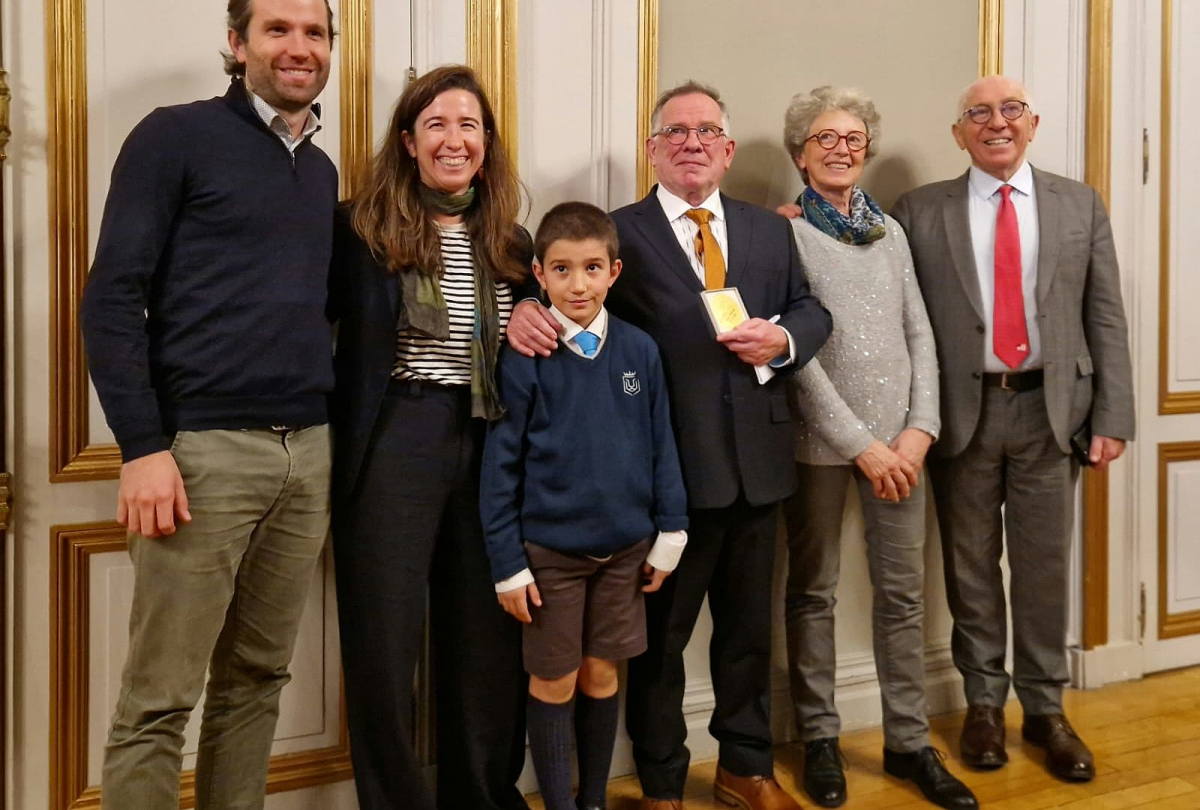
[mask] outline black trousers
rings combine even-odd
[[[334,516],[334,543],[347,709],[358,800],[362,810],[429,810],[435,806],[412,748],[412,689],[428,592],[434,645],[438,778],[436,807],[443,810],[528,808],[515,786],[524,762],[524,714],[527,679],[522,667],[520,624],[503,612],[496,599],[485,550],[478,508],[479,471],[484,425],[470,417],[470,392],[435,386],[393,383],[383,404],[359,482],[345,513]]]
[[[643,794],[656,799],[682,798],[690,756],[685,744],[687,730],[682,708],[686,679],[683,656],[704,600],[708,596],[713,628],[710,650],[710,668],[716,703],[708,729],[719,743],[719,764],[739,777],[773,773],[770,725],[771,588],[775,551],[778,504],[751,507],[741,496],[731,507],[689,511],[688,544],[677,569],[658,592],[646,595],[648,651],[629,662],[626,719]]]

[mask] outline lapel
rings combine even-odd
[[[635,227],[652,249],[660,257],[662,264],[678,275],[685,285],[692,289],[699,291],[703,290],[703,286],[693,269],[659,203],[656,196],[657,184],[650,192],[633,210]]]
[[[949,185],[943,204],[943,217],[951,258],[965,292],[980,319],[987,320],[983,307],[972,243],[968,208],[969,200],[968,173],[965,173]]]
[[[1060,235],[1059,213],[1060,209],[1057,184],[1052,176],[1033,167],[1033,174],[1038,220],[1039,244],[1036,289],[1036,297],[1039,307],[1043,305],[1058,265],[1057,259],[1060,249]]]
[[[750,250],[750,246],[753,242],[753,218],[749,216],[744,203],[730,198],[722,193],[721,198],[726,220],[726,228],[728,247],[726,286],[733,287],[745,272]]]

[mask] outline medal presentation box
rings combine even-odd
[[[715,334],[720,335],[730,331],[749,319],[745,305],[736,286],[711,290],[706,290],[700,293],[706,311]],[[775,372],[768,365],[759,365],[754,367],[759,384],[764,384],[774,376]]]

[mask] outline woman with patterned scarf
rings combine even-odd
[[[834,700],[836,669],[833,610],[839,571],[843,509],[851,481],[860,495],[873,597],[873,645],[883,706],[886,772],[913,780],[930,801],[944,807],[975,807],[974,795],[942,766],[940,753],[930,746],[924,691],[923,626],[925,488],[921,475],[925,454],[939,430],[937,363],[933,338],[903,230],[857,184],[879,138],[879,116],[872,101],[856,90],[824,86],[794,97],[785,115],[784,142],[806,185],[794,206],[785,206],[811,287],[833,316],[834,330],[823,348],[795,377],[797,492],[785,505],[789,550],[786,616],[790,683],[797,726],[805,747],[804,787],[816,804],[835,808],[847,799],[839,742],[840,722]]]
[[[497,133],[493,110],[472,70],[447,65],[412,81],[399,99],[386,136],[357,197],[341,209],[336,225],[330,301],[338,326],[335,366],[333,531],[346,702],[358,799],[363,810],[431,810],[435,808],[527,808],[515,785],[524,761],[524,706],[527,687],[522,665],[520,627],[497,606],[478,511],[479,464],[486,422],[500,416],[495,380],[496,359],[515,297],[514,286],[528,283],[532,248],[528,235],[517,223],[523,190]],[[427,598],[431,614],[436,694],[438,784],[436,806],[413,748],[413,686]]]

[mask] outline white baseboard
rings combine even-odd
[[[1144,652],[1141,644],[1129,640],[1116,642],[1086,651],[1076,647],[1069,648],[1068,652],[1071,666],[1073,686],[1084,689],[1094,689],[1113,683],[1138,679],[1144,676]]]

